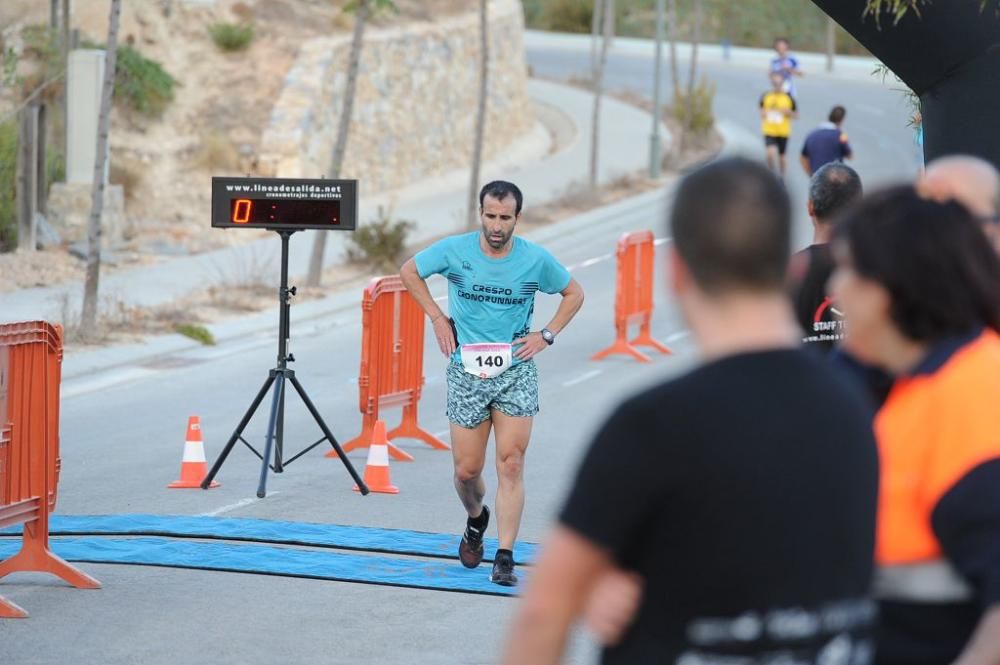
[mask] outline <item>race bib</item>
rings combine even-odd
[[[512,360],[512,345],[499,343],[486,343],[482,344],[469,344],[461,346],[461,359],[465,371],[482,379],[495,377],[501,374],[511,366]]]
[[[781,111],[771,110],[766,112],[766,119],[768,123],[777,124],[784,122],[785,116]]]

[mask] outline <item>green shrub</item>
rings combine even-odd
[[[184,324],[176,324],[175,331],[180,334],[206,345],[215,345],[216,341],[213,335],[204,325],[186,323]]]
[[[591,32],[591,26],[594,0],[551,0],[543,4],[538,19],[546,30],[562,32],[587,33]]]
[[[209,32],[216,46],[225,51],[238,51],[243,50],[248,47],[254,36],[254,26],[250,24],[216,23],[209,27]]]
[[[17,246],[17,217],[15,200],[16,182],[16,158],[18,138],[18,130],[16,121],[8,121],[0,125],[0,252],[6,252],[13,251]]]
[[[154,117],[160,116],[173,97],[176,80],[157,62],[146,57],[130,46],[123,45],[118,48],[117,57],[114,97],[127,107],[143,115]]]
[[[23,57],[41,62],[47,70],[46,74],[52,74],[61,70],[61,52],[59,46],[57,33],[46,25],[31,25],[25,27],[21,32],[24,42]]]
[[[0,53],[0,68],[2,79],[2,85],[7,88],[11,88],[19,84],[19,78],[17,75],[17,68],[20,58],[12,47],[5,47]]]
[[[59,182],[64,182],[66,173],[65,156],[60,149],[50,143],[46,144],[46,182],[50,187],[52,183]]]
[[[390,214],[379,206],[377,219],[360,226],[348,239],[353,246],[347,248],[347,256],[350,261],[365,263],[384,273],[393,273],[397,271],[406,249],[408,232],[415,226],[414,222],[403,220],[392,220]]]
[[[693,89],[689,99],[684,90],[679,90],[675,92],[673,111],[675,118],[690,132],[693,137],[699,138],[707,136],[714,127],[713,105],[716,88],[715,83],[702,78]]]

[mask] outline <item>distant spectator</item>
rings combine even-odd
[[[688,176],[679,186],[671,215],[670,284],[705,363],[682,377],[661,384],[621,404],[600,430],[585,458],[553,534],[546,541],[507,641],[505,665],[550,665],[560,661],[570,629],[595,588],[624,587],[624,597],[610,612],[637,607],[633,622],[613,621],[611,633],[628,624],[617,643],[604,649],[603,664],[779,663],[868,665],[874,609],[869,594],[874,542],[877,459],[869,414],[848,384],[799,346],[799,334],[784,287],[789,255],[791,215],[788,195],[780,182],[760,164],[740,158],[716,161]],[[616,569],[639,575],[642,595],[636,603],[633,582],[614,579]]]
[[[911,118],[911,123],[914,128],[914,148],[918,175],[922,175],[925,167],[924,156],[924,128],[923,123],[922,114],[918,109]]]
[[[768,168],[783,177],[786,170],[786,157],[787,145],[792,129],[792,120],[798,116],[796,102],[793,96],[784,90],[780,74],[774,72],[770,73],[771,89],[763,94],[759,101],[759,110],[761,118],[761,126],[765,144]]]
[[[811,176],[824,165],[833,162],[840,162],[853,157],[852,149],[849,143],[847,134],[843,132],[842,125],[846,115],[845,107],[837,105],[833,108],[828,117],[828,121],[822,124],[807,135],[803,145],[800,157],[801,164],[807,175]]]
[[[942,202],[953,198],[966,207],[983,226],[984,230],[995,248],[1000,252],[1000,174],[992,164],[980,158],[967,155],[952,155],[937,159],[928,164],[922,177],[918,180],[917,189],[922,195]]]
[[[783,90],[793,96],[797,95],[793,77],[801,77],[803,74],[798,61],[790,52],[790,44],[787,38],[779,37],[774,41],[774,49],[777,55],[771,60],[770,67],[770,72],[781,75]]]
[[[843,335],[845,322],[828,292],[828,283],[834,269],[834,261],[828,244],[833,232],[832,220],[851,204],[862,197],[862,185],[859,175],[850,167],[840,163],[831,163],[820,168],[811,179],[807,204],[814,231],[813,244],[792,256],[790,286],[797,319],[805,334],[803,343],[828,352]]]

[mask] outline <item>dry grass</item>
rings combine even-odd
[[[231,174],[239,170],[241,163],[238,149],[226,135],[220,132],[212,132],[203,136],[195,160],[197,166],[213,173],[224,173]]]
[[[620,174],[596,190],[577,182],[571,184],[560,198],[543,205],[526,208],[523,217],[524,223],[532,227],[547,225],[617,201],[665,186],[668,178],[650,179],[642,172]]]
[[[109,168],[109,183],[122,186],[127,200],[132,200],[141,185],[143,178],[141,168],[134,164],[126,160],[112,159]]]

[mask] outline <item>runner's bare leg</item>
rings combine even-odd
[[[492,425],[489,418],[474,429],[466,428],[450,422],[450,430],[454,467],[454,484],[459,497],[467,511],[469,517],[476,518],[481,514],[486,487],[482,476],[485,460],[487,444]]]
[[[498,484],[496,503],[496,510],[499,538],[499,548],[512,550],[518,533],[524,502],[523,468],[525,455],[529,442],[533,421],[532,417],[510,417],[493,408],[491,412],[495,431]]]
[[[766,156],[768,169],[775,173],[776,166],[775,162],[777,161],[778,155],[777,147],[773,145],[766,146]]]

